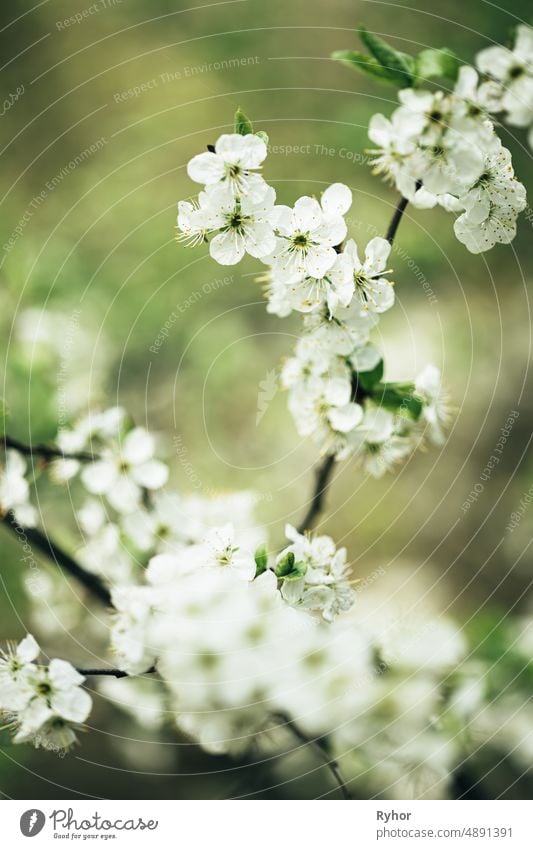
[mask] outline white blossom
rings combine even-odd
[[[16,730],[14,743],[32,742],[36,745],[68,747],[77,739],[73,727],[86,721],[92,706],[92,701],[88,693],[80,687],[84,679],[69,662],[53,658],[47,667],[35,664],[40,652],[38,644],[31,635],[27,635],[18,646],[0,654],[0,710],[6,712]]]
[[[447,395],[442,387],[441,375],[439,369],[432,365],[428,365],[415,380],[415,391],[423,400],[422,416],[428,426],[430,438],[435,445],[443,445],[445,441],[444,429],[450,422],[450,409]]]
[[[476,56],[476,63],[479,70],[500,84],[499,96],[497,104],[493,87],[491,95],[491,104],[493,111],[503,111],[508,123],[515,126],[527,126],[533,122],[533,30],[528,25],[518,25],[516,32],[516,41],[512,50],[496,45],[483,50]]]
[[[292,555],[296,576],[289,575],[283,581],[281,592],[285,600],[294,606],[306,609],[320,611],[324,619],[329,622],[342,612],[350,609],[356,599],[347,577],[346,548],[337,550],[332,539],[327,536],[310,536],[300,533],[290,525],[286,525],[285,534],[292,543],[278,555],[277,564],[287,560],[287,554]]]
[[[81,479],[87,490],[93,494],[103,494],[116,510],[124,513],[136,509],[141,499],[143,489],[156,490],[160,488],[166,483],[168,476],[168,466],[154,458],[155,444],[153,437],[144,429],[137,427],[130,431],[115,450],[107,449],[101,453],[101,458],[85,465],[81,474]]]
[[[247,198],[253,202],[261,201],[268,186],[257,172],[267,155],[267,148],[263,139],[254,134],[241,135],[235,133],[221,135],[214,146],[214,151],[208,151],[197,155],[188,163],[187,172],[192,180],[207,186],[219,185],[232,199]]]
[[[310,197],[303,197],[296,201],[293,210],[286,206],[275,206],[273,221],[277,237],[276,245],[267,262],[273,266],[275,274],[301,274],[319,279],[323,278],[335,263],[337,256],[335,249],[345,238],[347,230],[343,216],[351,204],[351,191],[343,184],[333,184],[323,194],[321,203]]]
[[[13,511],[17,520],[24,526],[31,527],[35,525],[37,520],[37,512],[29,500],[30,496],[30,488],[25,476],[26,472],[26,461],[17,451],[10,449],[6,451],[5,465],[0,470],[0,515]]]
[[[363,312],[368,310],[378,313],[386,312],[394,303],[394,293],[393,284],[382,274],[387,273],[386,267],[391,248],[390,242],[380,237],[375,237],[367,245],[365,249],[364,262],[360,260],[356,243],[352,240],[348,241],[342,253],[341,261],[344,268],[353,282],[354,291],[359,299]]]

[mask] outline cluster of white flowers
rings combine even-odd
[[[406,88],[399,92],[400,106],[389,119],[379,114],[372,117],[369,126],[369,136],[377,147],[374,153],[374,170],[394,182],[401,194],[419,208],[430,208],[438,204],[447,210],[459,214],[454,223],[455,236],[474,254],[491,249],[497,243],[508,244],[516,234],[516,219],[526,204],[525,188],[515,177],[509,151],[503,147],[488,116],[491,105],[486,82],[480,85],[477,71],[468,65],[460,69],[455,89],[452,93]],[[493,50],[506,52],[501,48],[489,48]]]
[[[364,384],[364,374],[382,366],[380,353],[369,343],[369,334],[383,313],[394,304],[394,286],[387,267],[392,245],[382,237],[372,238],[361,254],[353,239],[346,240],[347,228],[344,218],[352,203],[351,189],[339,183],[328,186],[319,199],[303,196],[291,207],[275,204],[275,192],[257,172],[267,153],[264,139],[251,133],[247,135],[222,135],[212,150],[194,157],[187,168],[190,178],[206,185],[197,203],[183,202],[178,203],[178,228],[183,238],[193,243],[217,233],[210,241],[211,256],[224,264],[238,262],[246,252],[261,259],[269,268],[262,278],[267,283],[267,310],[283,318],[295,310],[304,314],[304,333],[296,346],[295,354],[282,368],[282,384],[289,392],[289,407],[300,436],[311,436],[324,453],[334,453],[339,459],[358,454],[369,473],[378,477],[408,455],[420,442],[421,424],[426,418],[427,396],[408,402],[395,389],[379,382],[374,392]],[[433,434],[446,422],[446,412],[442,404],[432,405],[440,414],[431,430]],[[261,220],[250,213],[251,205],[262,214]],[[401,392],[415,393],[414,384]],[[219,222],[226,216],[224,228]]]
[[[90,695],[80,686],[85,680],[69,662],[55,658],[46,666],[35,664],[41,650],[32,635],[28,635],[17,646],[11,647],[5,652],[0,652],[0,711],[7,720],[7,724],[15,730],[14,743],[32,742],[36,745],[65,749],[69,748],[76,740],[75,728],[86,721],[92,706]]]
[[[505,122],[512,126],[529,128],[528,142],[533,149],[533,29],[523,23],[516,28],[515,43],[512,50],[501,46],[492,46],[481,51],[476,58],[476,65],[480,72],[488,78],[480,87],[480,96],[487,109],[493,113],[501,113]]]
[[[307,539],[289,529],[292,544],[269,568],[267,550],[262,546],[256,555],[250,544],[250,535],[228,524],[208,530],[201,542],[186,546],[176,553],[159,554],[150,559],[142,584],[117,586],[113,591],[113,603],[118,612],[112,634],[112,643],[120,668],[134,675],[155,666],[168,687],[179,726],[212,751],[244,749],[250,744],[249,736],[267,728],[274,712],[289,709],[281,694],[309,653],[333,639],[327,627],[320,622],[320,612],[328,622],[352,604],[354,597],[345,576],[345,550],[337,552],[330,538]],[[346,685],[368,660],[368,650],[355,640],[351,648],[354,664]]]
[[[17,451],[11,449],[6,452],[5,464],[0,469],[0,515],[5,515],[12,510],[21,525],[28,527],[35,526],[37,519],[37,511],[30,502],[30,487],[26,477],[27,465],[23,456]]]
[[[286,525],[286,535],[292,544],[281,552],[276,561],[275,573],[282,582],[281,593],[284,599],[293,606],[309,610],[319,610],[326,621],[331,622],[339,614],[350,609],[356,597],[347,578],[346,548],[337,550],[334,541],[327,536],[310,537],[299,533],[293,526]]]

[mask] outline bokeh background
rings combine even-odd
[[[139,422],[157,432],[175,484],[184,491],[204,494],[251,488],[261,493],[259,512],[274,537],[303,513],[311,487],[315,448],[297,437],[283,392],[276,390],[278,364],[289,352],[299,328],[298,315],[282,320],[266,314],[254,260],[226,270],[212,263],[205,249],[188,250],[174,242],[176,202],[196,192],[185,171],[189,158],[230,128],[238,105],[269,135],[272,149],[264,173],[284,204],[340,180],[352,188],[351,234],[362,243],[384,230],[396,200],[394,192],[371,174],[365,157],[367,121],[375,111],[392,112],[397,94],[329,60],[332,50],[358,46],[355,27],[362,22],[406,52],[449,45],[466,61],[488,44],[504,41],[515,23],[530,17],[528,0],[507,0],[504,8],[484,0],[396,3],[362,0],[180,3],[175,0],[107,0],[99,2],[6,3],[0,12],[1,74],[4,102],[1,123],[0,311],[3,390],[10,412],[9,433],[32,442],[52,438],[59,423],[93,405],[124,404]],[[506,687],[516,673],[506,662],[505,630],[510,618],[530,613],[532,504],[512,535],[505,528],[533,481],[529,451],[533,405],[529,368],[531,329],[528,292],[533,252],[533,215],[522,214],[515,243],[476,258],[454,239],[451,216],[442,211],[407,210],[394,255],[397,307],[382,318],[376,340],[386,350],[389,379],[412,378],[430,359],[441,367],[457,413],[445,448],[415,455],[396,475],[372,482],[348,462],[338,466],[321,528],[348,547],[356,575],[363,578],[379,568],[454,616],[474,643],[490,654]],[[66,758],[7,745],[0,748],[0,792],[14,798],[98,796],[122,798],[224,797],[238,790],[243,766],[203,755],[184,740],[160,745],[156,732],[135,743],[124,716],[101,705],[94,733]],[[508,755],[512,745],[495,727],[494,744],[480,747],[454,777],[457,796],[527,798],[532,789],[526,761]],[[22,584],[24,568],[17,543],[0,530],[0,640],[23,634],[32,624]],[[48,531],[73,550],[77,544],[69,496],[41,482],[39,507]],[[521,181],[533,192],[533,172],[524,134],[501,129]],[[295,784],[262,793],[269,782],[261,770],[248,770],[248,792],[289,797],[313,792]],[[517,411],[499,465],[481,478],[511,412]],[[66,614],[60,641],[63,655],[77,660],[80,652]],[[262,382],[274,387],[263,416],[257,417]],[[172,315],[163,344],[155,342]],[[22,220],[14,245],[5,246]],[[63,23],[79,11],[81,23]]]

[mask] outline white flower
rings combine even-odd
[[[49,669],[42,669],[32,682],[35,689],[35,695],[17,717],[18,729],[14,739],[15,743],[33,742],[37,747],[42,746],[46,748],[55,747],[67,749],[76,741],[76,735],[70,724],[78,724],[86,721],[92,706],[92,701],[88,693],[79,686],[83,679],[68,662],[55,659],[51,661]]]
[[[449,424],[450,418],[450,412],[447,395],[442,388],[441,375],[439,369],[432,365],[428,365],[417,378],[415,382],[415,391],[424,401],[422,416],[427,422],[431,439],[436,446],[444,445],[445,439],[443,428]]]
[[[350,361],[355,371],[360,372],[366,372],[374,370],[382,358],[381,352],[371,344],[366,344],[356,349],[350,356]]]
[[[178,210],[177,219],[177,228],[180,234],[176,237],[178,241],[183,243],[190,247],[194,247],[208,240],[208,236],[213,228],[211,203],[209,196],[206,192],[200,192],[197,201],[179,201],[177,206]]]
[[[387,261],[391,250],[391,244],[386,240],[377,236],[366,245],[364,263],[360,262],[356,243],[352,240],[348,241],[342,253],[342,271],[347,274],[353,282],[355,292],[359,299],[363,312],[368,310],[378,313],[386,312],[394,303],[394,293],[393,284],[382,275],[386,272]],[[335,270],[331,273],[334,279]]]
[[[360,461],[367,472],[374,477],[379,478],[389,471],[412,451],[414,445],[410,439],[396,433],[397,421],[391,412],[380,407],[368,406],[360,424],[350,435],[350,450],[355,451]]]
[[[253,553],[249,552],[239,544],[233,525],[229,523],[222,527],[213,529],[208,532],[201,546],[205,554],[205,565],[217,568],[221,567],[233,569],[242,579],[250,581],[255,577],[256,565]]]
[[[477,67],[484,73],[501,84],[501,93],[498,111],[505,111],[508,123],[517,126],[528,126],[533,120],[533,31],[529,26],[521,25],[517,27],[517,35],[515,45],[512,51],[500,46],[492,46],[481,51],[476,58]]]
[[[111,442],[117,439],[124,426],[126,418],[126,411],[121,407],[115,406],[100,412],[93,412],[79,420],[72,429],[59,429],[56,439],[57,444],[65,454],[69,454],[87,451],[96,453]],[[52,462],[50,468],[51,478],[59,484],[69,480],[77,474],[82,465],[80,461],[73,459],[57,459]]]
[[[292,555],[295,570],[303,573],[300,578],[289,576],[283,580],[282,589],[282,596],[291,605],[311,610],[319,610],[326,621],[330,622],[340,613],[349,609],[354,603],[355,595],[347,579],[346,548],[337,550],[332,539],[326,536],[312,537],[300,534],[293,526],[287,525],[285,531],[287,538],[293,543],[280,553],[276,561],[277,566],[287,559],[287,554]]]
[[[495,205],[490,207],[488,215],[481,221],[477,220],[479,216],[465,213],[454,222],[454,231],[458,240],[466,246],[471,253],[478,254],[492,248],[496,243],[509,244],[514,238],[516,234],[516,227],[517,213],[515,207]]]
[[[359,404],[352,401],[352,383],[349,367],[338,357],[329,363],[327,373],[310,378],[305,375],[305,364],[302,383],[298,381],[296,367],[291,375],[287,368],[290,362],[285,367],[283,378],[287,385],[288,378],[293,381],[289,398],[289,408],[294,418],[298,433],[302,436],[313,436],[316,442],[342,443],[337,434],[344,434],[354,429],[362,419],[363,411]]]
[[[494,150],[484,157],[484,170],[475,183],[460,199],[461,204],[471,219],[482,221],[490,214],[491,207],[499,206],[516,208],[517,214],[526,207],[526,192],[524,187],[515,177],[510,152],[498,141],[494,146]]]
[[[35,508],[29,502],[29,484],[25,477],[26,469],[26,463],[23,457],[15,450],[7,450],[4,469],[0,469],[0,513],[4,514],[12,510],[15,514],[16,519],[23,525],[30,527],[36,525],[37,515]]]
[[[272,252],[276,242],[272,223],[275,198],[275,190],[268,186],[260,199],[244,196],[238,199],[226,195],[220,190],[216,188],[209,193],[209,200],[211,212],[210,228],[218,234],[210,241],[210,255],[221,265],[233,265],[239,262],[246,253],[257,258],[263,258]]]
[[[399,191],[406,197],[412,199],[416,191],[416,178],[409,169],[409,162],[417,147],[416,138],[422,129],[422,119],[420,115],[418,123],[397,109],[392,115],[390,120],[379,114],[373,115],[369,123],[368,136],[377,145],[377,149],[370,151],[373,155],[372,165],[376,174],[382,174],[390,181],[396,184]]]
[[[0,651],[0,710],[11,711],[19,711],[26,705],[32,693],[28,680],[29,673],[37,668],[32,664],[38,656],[40,651],[39,647],[33,636],[28,634],[18,645],[13,647],[8,646],[7,652]]]
[[[310,197],[303,197],[296,201],[293,210],[285,206],[275,207],[273,221],[278,239],[272,254],[267,261],[274,266],[274,273],[296,274],[305,275],[319,279],[323,278],[335,263],[337,256],[334,248],[342,243],[347,231],[343,216],[351,204],[351,191],[343,184],[334,184],[324,192],[321,203]]]
[[[183,500],[177,493],[165,491],[158,491],[152,498],[149,510],[141,509],[123,516],[122,527],[129,539],[142,551],[157,550],[172,551],[181,549],[185,542],[192,539],[189,535],[190,527],[188,523]]]
[[[111,646],[116,655],[119,668],[130,674],[139,674],[149,669],[155,662],[155,653],[148,641],[148,630],[151,623],[155,606],[159,598],[158,593],[152,588],[144,586],[122,586],[114,587],[112,594],[113,606],[117,612],[116,620],[111,633]]]
[[[81,478],[87,490],[93,494],[104,494],[109,502],[117,511],[126,513],[136,508],[141,498],[143,488],[157,490],[165,484],[168,478],[168,468],[160,461],[153,459],[155,447],[153,437],[142,428],[135,428],[128,433],[117,451],[105,450],[100,460],[87,464],[82,471]]]
[[[268,185],[257,172],[267,155],[267,148],[264,140],[254,134],[226,134],[219,137],[215,145],[215,150],[196,155],[188,164],[187,173],[193,181],[206,185],[221,185],[226,193],[235,198],[247,197],[252,201],[259,201],[264,195]]]
[[[269,302],[266,310],[285,318],[294,309],[305,313],[317,310],[326,304],[330,315],[334,315],[339,305],[345,307],[350,303],[354,290],[354,285],[349,272],[342,260],[342,255],[338,255],[331,269],[320,279],[300,274],[291,273],[287,275],[272,272],[272,277],[269,281],[268,292]]]
[[[524,186],[515,179],[510,152],[498,142],[484,159],[484,170],[477,180],[459,200],[465,212],[455,221],[454,229],[457,237],[472,253],[479,253],[493,247],[497,241],[506,244],[513,240],[516,233],[516,220],[520,211],[526,207],[526,194]]]
[[[15,743],[32,741],[37,745],[59,745],[65,748],[72,744],[76,738],[70,723],[78,724],[86,721],[92,706],[92,701],[88,693],[80,687],[85,679],[66,661],[53,658],[48,667],[36,666],[33,662],[40,651],[33,637],[29,636],[19,645],[15,661],[11,658],[11,675],[14,664],[19,667],[16,681],[21,685],[21,698],[17,707],[13,707],[17,729],[14,739]]]

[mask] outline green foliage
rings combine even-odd
[[[358,385],[367,392],[371,392],[374,386],[382,380],[384,372],[384,362],[381,358],[377,365],[371,371],[361,372],[357,372]]]
[[[332,58],[339,61],[381,81],[385,84],[396,86],[396,79],[392,77],[388,71],[374,58],[358,51],[350,50],[339,50],[332,53]]]
[[[413,393],[414,387],[410,384],[378,383],[372,388],[372,396],[375,401],[387,409],[398,412],[404,412],[410,416],[414,421],[418,420],[422,412],[423,406],[423,402]]]
[[[506,612],[493,610],[477,614],[469,623],[469,641],[475,648],[475,655],[488,665],[487,678],[489,689],[488,697],[495,697],[510,687],[518,688],[530,693],[533,687],[533,661],[517,649],[514,622],[510,620]]]
[[[253,134],[253,125],[249,119],[239,107],[235,112],[234,121],[234,132],[242,135]]]
[[[255,554],[256,572],[255,576],[256,578],[262,574],[267,570],[268,566],[268,555],[266,546],[263,544],[256,550]]]
[[[409,55],[396,50],[376,35],[371,33],[363,26],[358,28],[358,33],[362,41],[374,57],[380,64],[384,70],[388,71],[391,81],[395,81],[399,87],[407,87],[413,85],[415,66],[415,60]]]
[[[303,562],[296,563],[294,553],[290,551],[276,564],[275,573],[278,578],[284,580],[296,580],[305,575],[307,568]]]
[[[436,78],[441,78],[456,81],[461,62],[454,52],[447,48],[439,49],[427,49],[420,52],[415,59],[415,71],[417,79],[421,81]]]
[[[370,55],[353,50],[343,50],[334,52],[331,57],[388,85],[393,85],[399,88],[412,87],[430,79],[439,78],[456,81],[461,62],[454,52],[447,48],[435,49],[425,49],[414,57],[397,50],[382,39],[362,26],[358,28],[358,36],[369,51]]]

